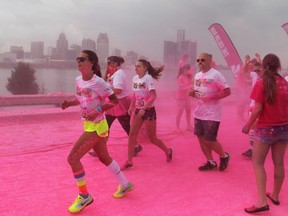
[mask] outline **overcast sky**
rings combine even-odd
[[[100,32],[108,33],[110,44],[110,49],[119,48],[124,55],[127,51],[133,50],[151,59],[163,62],[163,40],[176,41],[176,29],[186,29],[186,39],[198,42],[198,53],[203,51],[212,53],[217,64],[226,64],[208,28],[213,23],[220,23],[226,30],[242,58],[247,54],[254,56],[256,51],[262,56],[268,53],[273,52],[279,56],[284,67],[288,66],[288,36],[280,26],[288,21],[288,0],[282,0],[153,0],[0,0],[0,52],[9,51],[10,45],[24,46],[25,51],[30,51],[30,41],[45,41],[45,49],[49,46],[56,46],[56,40],[63,29],[70,46],[73,42],[80,45],[83,38],[88,38],[96,40]]]

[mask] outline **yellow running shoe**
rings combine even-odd
[[[73,204],[69,207],[68,211],[71,213],[75,213],[79,212],[87,206],[91,204],[93,201],[93,199],[89,193],[88,199],[87,197],[86,199],[79,195],[78,196],[75,200]]]
[[[124,188],[120,185],[119,185],[117,190],[113,195],[114,198],[122,198],[126,195],[125,194],[133,190],[135,186],[131,183],[129,182],[126,188]]]

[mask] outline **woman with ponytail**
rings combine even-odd
[[[117,97],[119,102],[117,105],[110,109],[105,112],[106,117],[109,128],[109,131],[115,119],[117,119],[121,126],[129,137],[130,127],[130,116],[128,113],[129,106],[131,101],[130,90],[126,73],[121,66],[124,62],[123,58],[119,56],[109,56],[107,59],[107,67],[106,72],[104,75],[104,79],[109,85],[112,89]],[[134,157],[143,149],[141,145],[137,144],[134,149]],[[88,153],[92,156],[97,157],[96,151],[92,151]]]
[[[83,132],[73,146],[69,154],[67,159],[72,171],[75,180],[78,187],[79,193],[76,199],[68,209],[69,213],[77,213],[93,202],[93,199],[86,186],[86,177],[84,168],[81,162],[81,159],[92,147],[97,154],[99,159],[118,180],[119,184],[117,191],[113,194],[114,198],[121,198],[125,196],[125,194],[133,189],[134,185],[125,177],[118,164],[109,154],[106,144],[109,130],[106,118],[105,117],[104,112],[114,107],[118,102],[116,95],[106,82],[102,79],[97,55],[92,51],[84,49],[76,59],[78,70],[82,74],[75,79],[76,87],[76,96],[74,100],[70,101],[65,101],[61,104],[61,108],[65,109],[71,106],[78,105],[80,104],[80,108],[83,122]]]
[[[166,161],[171,163],[172,157],[172,149],[167,147],[156,135],[156,112],[154,104],[156,97],[156,92],[154,84],[154,80],[158,80],[163,70],[163,66],[159,68],[155,68],[151,66],[150,62],[144,59],[141,59],[136,62],[135,67],[136,74],[133,78],[132,83],[133,93],[131,103],[128,112],[132,116],[132,110],[135,110],[132,120],[131,125],[128,142],[128,159],[125,163],[120,169],[124,170],[133,166],[133,160],[134,148],[137,142],[137,137],[140,130],[144,122],[146,126],[148,137],[151,143],[162,149],[166,156]]]
[[[248,213],[254,213],[269,210],[269,206],[267,203],[267,198],[275,205],[280,205],[279,196],[285,175],[284,162],[285,152],[288,141],[288,82],[277,72],[281,69],[280,60],[275,54],[267,54],[262,61],[263,73],[261,78],[256,81],[250,96],[256,103],[249,119],[242,129],[243,133],[248,134],[251,127],[258,117],[256,125],[256,138],[253,149],[253,154],[252,158],[254,171],[256,177],[256,181],[258,192],[257,200],[256,204],[244,210]],[[274,180],[273,189],[271,193],[266,192],[266,171],[264,165],[265,160],[270,148],[272,155],[272,159],[274,166]]]

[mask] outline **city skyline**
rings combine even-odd
[[[287,67],[288,61],[287,57],[288,38],[281,25],[288,21],[287,15],[288,1],[284,0],[267,1],[261,0],[212,0],[200,1],[182,0],[176,1],[154,0],[113,0],[109,1],[99,0],[87,0],[83,1],[67,0],[50,1],[46,0],[13,0],[2,2],[0,10],[0,27],[4,30],[0,37],[0,52],[8,52],[11,44],[23,46],[26,51],[30,46],[29,41],[45,41],[46,46],[55,46],[55,36],[64,31],[70,44],[80,44],[81,39],[88,38],[95,40],[100,32],[106,32],[109,36],[110,53],[113,48],[119,49],[124,53],[134,50],[145,57],[163,62],[163,41],[177,41],[176,30],[181,29],[186,29],[186,37],[193,41],[197,41],[198,52],[208,52],[212,54],[217,64],[226,64],[222,55],[208,29],[211,24],[219,23],[224,27],[242,58],[247,54],[254,56],[256,52],[263,56],[272,51],[280,57],[283,67]]]
[[[147,58],[133,50],[131,50],[121,54],[121,50],[117,48],[113,48],[109,50],[109,37],[107,33],[99,33],[97,40],[89,39],[82,39],[81,44],[72,44],[67,40],[67,36],[63,30],[55,41],[56,46],[53,47],[45,45],[45,41],[30,41],[30,50],[24,50],[23,46],[10,45],[10,52],[0,53],[0,63],[7,63],[11,62],[31,59],[33,63],[40,64],[48,66],[50,64],[46,61],[55,60],[61,60],[74,61],[76,56],[83,50],[88,49],[96,52],[100,63],[105,63],[108,56],[113,55],[118,55],[124,57],[129,64],[133,64],[139,58]],[[188,55],[189,62],[194,65],[196,61],[197,42],[193,42],[187,38],[185,29],[178,29],[175,33],[177,37],[176,41],[163,41],[163,63],[170,66],[176,66],[183,55]],[[16,60],[14,57],[9,59],[10,54],[16,54]],[[153,59],[149,59],[150,61],[154,61]],[[44,61],[38,61],[42,59]]]

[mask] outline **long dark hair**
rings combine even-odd
[[[142,63],[147,70],[148,74],[149,74],[156,80],[160,79],[159,78],[162,74],[164,67],[165,66],[162,66],[158,68],[156,68],[152,67],[152,66],[149,61],[148,61],[144,59],[139,59],[138,61]]]
[[[90,50],[82,50],[82,53],[84,53],[88,55],[88,58],[91,63],[93,63],[92,70],[94,74],[100,77],[102,77],[102,74],[100,68],[99,61],[98,57],[96,53]]]
[[[281,77],[278,72],[278,71],[281,67],[280,60],[275,54],[267,54],[264,58],[263,57],[262,66],[264,70],[262,77],[265,90],[266,94],[267,94],[266,99],[267,103],[272,104],[275,102],[276,88],[276,83],[275,76],[279,76]]]
[[[107,63],[110,64],[114,64],[118,66],[119,66],[125,62],[123,58],[119,56],[109,56],[107,59]]]

